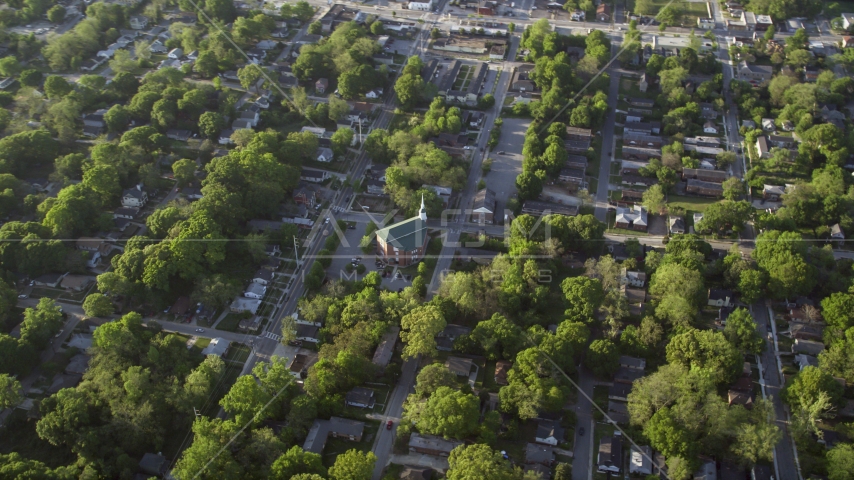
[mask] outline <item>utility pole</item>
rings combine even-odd
[[[298,267],[300,266],[300,262],[298,254],[298,244],[295,236],[293,236],[294,245],[295,257],[296,262]]]

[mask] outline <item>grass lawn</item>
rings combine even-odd
[[[211,339],[209,338],[203,338],[199,337],[196,341],[193,346],[193,351],[201,355],[202,350],[208,346],[209,346]]]
[[[687,215],[694,212],[703,212],[710,205],[719,201],[715,199],[700,197],[692,197],[676,195],[669,195],[667,203],[669,207],[678,207],[684,209]]]
[[[238,331],[238,325],[240,321],[244,319],[244,315],[237,313],[230,313],[218,323],[216,329],[225,331],[236,332]]]
[[[244,345],[233,345],[229,349],[224,359],[238,362],[243,363],[247,360],[251,351],[250,348]]]
[[[657,15],[661,9],[669,4],[682,14],[680,20],[682,25],[696,25],[697,16],[708,17],[707,7],[705,2],[691,2],[684,0],[650,0],[649,3],[653,9],[648,14],[653,15]],[[626,12],[634,12],[635,0],[626,0]]]
[[[15,451],[25,458],[42,462],[49,467],[53,468],[74,463],[77,456],[65,447],[54,447],[48,442],[40,439],[36,432],[36,419],[27,419],[27,412],[16,408],[9,417],[2,435],[0,435],[0,453],[6,454]]]

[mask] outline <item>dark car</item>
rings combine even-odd
[[[584,427],[580,427],[579,430],[579,436],[583,436],[585,432],[585,431]]]
[[[393,422],[392,420],[388,420],[386,424],[386,428],[387,430],[391,430],[393,426]]]

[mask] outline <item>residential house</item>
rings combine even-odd
[[[633,98],[631,97],[626,99],[630,106],[643,109],[649,109],[653,108],[654,104],[654,99],[638,98]]]
[[[611,18],[611,8],[609,4],[603,2],[598,5],[596,12],[596,17],[597,21],[602,22],[610,22]]]
[[[547,466],[551,466],[555,460],[554,448],[551,446],[540,445],[533,443],[528,443],[526,447],[525,456],[525,463],[530,464],[539,464]]]
[[[410,440],[408,445],[410,453],[415,453],[443,457],[448,457],[451,451],[458,446],[463,444],[463,442],[448,440],[436,436],[414,433],[410,435]]]
[[[138,464],[139,470],[143,473],[143,477],[147,478],[150,476],[161,478],[165,477],[169,469],[170,461],[161,454],[145,453]]]
[[[770,143],[770,146],[780,148],[791,148],[795,145],[795,141],[792,137],[783,135],[767,135],[767,142]]]
[[[294,335],[296,340],[317,344],[320,341],[319,334],[320,327],[298,322],[295,325],[295,330]]]
[[[66,275],[61,281],[59,286],[64,289],[77,292],[85,290],[88,286],[94,282],[94,278],[89,276],[79,275]]]
[[[586,170],[588,165],[588,161],[587,157],[580,155],[568,155],[567,160],[565,164],[565,168],[571,168],[575,169]]]
[[[570,15],[570,20],[584,22],[586,17],[586,13],[585,11],[576,9]]]
[[[322,147],[318,147],[316,154],[316,160],[320,162],[328,163],[333,161],[334,154],[331,148]]]
[[[498,360],[496,364],[494,375],[494,380],[496,384],[501,385],[508,385],[508,381],[507,376],[509,371],[512,367],[512,363],[508,361],[504,360]]]
[[[204,348],[201,352],[203,356],[214,355],[221,357],[226,354],[230,346],[231,342],[228,340],[218,337],[211,340],[208,346]]]
[[[609,387],[608,392],[608,398],[611,400],[626,402],[628,395],[632,390],[632,384],[617,383],[615,382]]]
[[[396,342],[398,338],[400,330],[400,327],[396,326],[391,326],[387,332],[383,336],[375,351],[372,359],[372,363],[383,369],[388,365],[393,355]]]
[[[634,205],[630,207],[617,207],[616,212],[615,226],[618,228],[628,229],[640,231],[647,231],[648,225],[647,210],[642,206],[638,205]]]
[[[142,184],[138,184],[136,187],[124,190],[121,202],[123,207],[144,207],[148,200],[148,194],[142,189]]]
[[[644,359],[635,357],[627,356],[624,355],[619,357],[619,363],[622,368],[631,369],[642,371],[646,370],[645,369],[645,365],[646,361]]]
[[[559,173],[558,177],[559,181],[569,183],[578,186],[584,185],[585,171],[581,169],[567,168],[563,168]]]
[[[785,187],[783,186],[764,184],[762,193],[763,199],[776,202],[780,200],[782,196],[785,192]]]
[[[705,122],[703,128],[704,133],[711,134],[718,134],[718,128],[714,121],[708,120],[710,121]]]
[[[248,312],[255,315],[260,307],[261,303],[262,303],[260,299],[252,299],[241,296],[238,297],[231,303],[229,308],[231,312],[237,313],[241,313]]]
[[[363,387],[355,387],[345,395],[345,405],[360,408],[373,408],[375,404],[375,392],[371,389]]]
[[[839,245],[843,245],[845,238],[844,233],[839,223],[836,223],[830,227],[830,239],[835,242]]]
[[[653,471],[653,450],[648,446],[639,446],[632,445],[631,449],[629,473],[642,476],[651,475]]]
[[[620,282],[621,285],[629,285],[635,287],[643,288],[645,285],[646,277],[646,273],[638,271],[630,271],[623,267],[621,271]]]
[[[795,339],[791,348],[792,352],[797,354],[798,353],[805,354],[813,356],[818,356],[825,348],[824,344],[820,342],[809,340]]]
[[[854,13],[843,13],[841,14],[842,20],[842,25],[844,29],[848,30],[852,29],[853,26],[854,28]]]
[[[723,189],[721,183],[703,181],[694,179],[688,179],[686,189],[687,193],[692,193],[704,196],[721,197],[723,194]]]
[[[129,20],[129,24],[132,30],[141,30],[146,28],[148,24],[148,19],[143,16],[132,16]]]
[[[547,445],[556,446],[564,442],[564,430],[557,421],[549,420],[539,420],[539,421],[535,436],[535,442],[538,443]]]
[[[369,178],[364,181],[367,193],[374,195],[381,195],[385,194],[385,183],[386,182]]]
[[[715,26],[715,22],[713,18],[709,18],[703,17],[698,16],[697,22],[700,29],[705,30],[712,30]]]
[[[192,136],[192,132],[188,130],[174,129],[169,129],[166,134],[167,138],[169,138],[178,141],[185,142]]]
[[[301,180],[314,183],[321,183],[332,176],[326,171],[303,168],[301,172],[300,179]]]
[[[799,370],[802,370],[808,366],[818,367],[819,365],[818,359],[814,356],[805,354],[796,354],[794,356],[793,363],[799,366]]]
[[[613,423],[629,424],[630,418],[628,411],[627,404],[623,402],[609,401],[608,402],[607,420]]]
[[[495,196],[495,192],[487,188],[484,188],[477,192],[473,198],[472,213],[472,222],[480,224],[490,224],[494,223],[494,216],[497,205]]]
[[[317,202],[316,192],[306,186],[298,186],[293,192],[293,199],[297,205],[303,205],[308,208],[313,208]]]
[[[621,436],[620,432],[615,432],[613,436],[606,436],[601,438],[599,448],[597,460],[597,470],[602,473],[620,473],[622,464],[622,449]]]
[[[620,367],[615,374],[613,379],[615,383],[632,384],[643,377],[644,377],[644,372],[640,370],[630,368]]]
[[[419,215],[375,231],[377,243],[377,254],[383,257],[387,262],[396,264],[400,266],[406,266],[420,261],[424,254],[429,240],[426,208],[422,199]]]
[[[458,376],[463,376],[467,377],[470,373],[473,365],[472,359],[468,358],[464,358],[452,356],[449,356],[445,363],[445,367],[446,367],[454,374]]]
[[[642,92],[647,92],[650,87],[654,87],[658,82],[657,75],[651,74],[643,73],[639,80],[639,90]]]
[[[770,81],[773,74],[773,69],[771,66],[750,64],[743,60],[739,65],[738,72],[740,79],[756,84],[764,83]]]
[[[377,88],[369,91],[365,94],[365,97],[369,99],[377,99],[381,97],[383,93],[384,90],[381,88]]]
[[[268,285],[274,280],[274,275],[272,271],[267,269],[262,268],[255,272],[253,277],[252,282],[262,285]]]
[[[311,358],[304,354],[296,354],[293,359],[287,367],[289,369],[289,373],[299,381],[303,379],[307,375],[307,370],[311,363],[313,363]]]
[[[708,294],[708,298],[707,305],[720,308],[721,307],[730,307],[734,301],[734,297],[733,292],[723,289],[710,289]]]
[[[338,417],[332,417],[328,420],[316,419],[310,429],[303,446],[304,451],[318,454],[322,453],[329,435],[335,438],[343,438],[355,442],[360,442],[363,436],[365,423],[359,421],[346,419]]]
[[[267,291],[267,287],[258,283],[253,282],[249,284],[249,285],[243,295],[247,298],[255,299],[259,299],[263,298]]]
[[[684,234],[686,230],[684,221],[683,217],[679,216],[668,216],[668,225],[670,234]]]

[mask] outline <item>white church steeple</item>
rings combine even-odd
[[[422,221],[427,221],[427,216],[426,209],[424,201],[424,197],[422,193],[422,198],[421,205],[419,213],[419,216]]]

